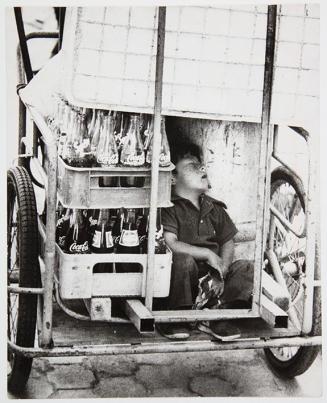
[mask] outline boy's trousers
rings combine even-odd
[[[173,255],[173,259],[170,288],[170,293],[168,299],[168,309],[177,309],[190,308],[193,304],[198,293],[198,289],[199,279],[208,273],[208,266],[203,262],[196,261],[191,255],[180,253]],[[250,308],[253,289],[253,280],[254,266],[252,262],[248,260],[237,260],[231,264],[225,277],[225,284],[224,291],[220,298],[221,302],[221,307],[230,308]]]

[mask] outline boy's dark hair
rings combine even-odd
[[[196,157],[201,162],[202,158],[200,147],[196,144],[182,140],[175,140],[170,143],[171,159],[172,163],[175,165],[182,159],[189,156]]]

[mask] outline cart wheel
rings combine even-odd
[[[271,223],[268,238],[268,244],[274,251],[278,260],[287,286],[291,297],[289,316],[294,326],[301,328],[303,318],[304,300],[304,286],[303,282],[306,268],[305,263],[305,251],[306,239],[297,237],[286,229],[277,219],[271,216]],[[271,181],[271,202],[274,206],[296,229],[299,234],[303,231],[305,224],[305,193],[301,181],[295,177],[289,170],[283,167],[279,167],[272,172]],[[267,348],[264,350],[268,363],[273,371],[278,375],[285,378],[292,378],[305,372],[311,365],[314,361],[319,351],[319,346],[314,346],[304,347],[295,347]],[[316,286],[314,295],[313,320],[312,335],[320,334],[321,326],[320,290]]]
[[[8,226],[7,239],[7,245],[8,285],[18,285],[22,287],[40,287],[40,275],[38,259],[38,236],[36,203],[32,183],[25,168],[17,167],[9,170],[7,176],[7,222]],[[8,291],[7,310],[8,339],[19,346],[28,347],[34,347],[37,312],[37,295],[17,294]],[[8,389],[14,393],[21,392],[25,386],[30,374],[33,359],[15,353],[8,349]]]

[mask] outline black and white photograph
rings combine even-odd
[[[4,398],[10,400],[22,399],[209,398],[324,398],[322,312],[324,245],[321,176],[325,175],[321,164],[323,134],[320,72],[323,5],[318,1],[230,1],[130,2],[75,3],[62,5],[51,0],[37,5],[24,1],[2,7],[4,18],[4,58],[3,91],[5,123],[4,189],[7,232],[3,256],[7,261],[6,289],[3,293],[7,364]]]

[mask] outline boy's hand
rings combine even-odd
[[[208,251],[206,263],[216,270],[217,270],[220,275],[221,279],[223,279],[224,278],[225,270],[224,264],[222,259],[216,254],[210,250],[208,248]]]
[[[218,298],[223,294],[224,290],[224,281],[220,279],[216,278],[213,276],[211,276],[212,280],[212,284],[211,288],[213,295],[217,297]]]

